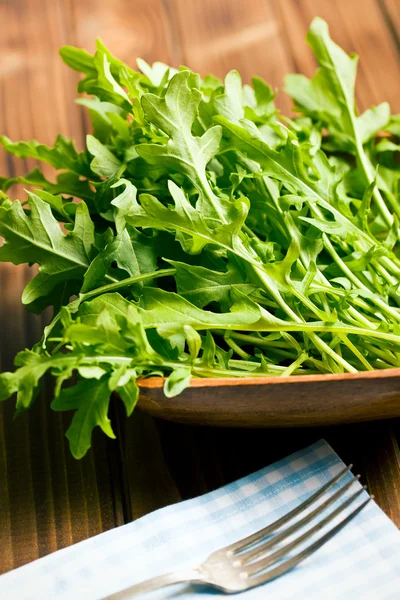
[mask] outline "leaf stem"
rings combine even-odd
[[[323,234],[323,238],[325,247],[333,259],[348,278],[351,281],[359,288],[368,291],[370,291],[356,276],[340,257],[333,246],[326,234]],[[395,320],[400,322],[400,314],[386,303],[374,294],[370,300],[385,313]]]
[[[289,376],[295,371],[296,371],[301,364],[306,361],[308,357],[307,353],[303,352],[295,361],[284,370],[281,374],[282,377]]]
[[[128,278],[112,283],[100,287],[85,293],[79,295],[80,302],[82,302],[88,299],[102,294],[111,292],[128,287],[134,284],[150,279],[167,276],[175,274],[176,270],[175,268],[170,268],[168,269],[162,269],[148,273],[138,274],[140,275],[134,275]]]

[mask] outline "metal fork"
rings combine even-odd
[[[322,546],[344,527],[364,508],[371,498],[371,496],[327,532],[293,556],[288,556],[294,549],[316,534],[355,501],[364,490],[365,486],[351,495],[322,519],[311,525],[300,535],[285,545],[280,545],[288,538],[321,515],[330,505],[341,499],[353,483],[358,480],[358,476],[345,483],[334,493],[330,493],[327,499],[302,518],[280,532],[277,532],[281,527],[312,505],[351,470],[351,464],[324,485],[305,501],[290,512],[256,533],[212,553],[205,562],[197,567],[180,572],[173,572],[161,575],[142,582],[109,597],[104,600],[121,600],[140,596],[145,593],[161,588],[184,582],[211,586],[225,593],[236,593],[247,590],[270,581],[286,573],[308,557]]]

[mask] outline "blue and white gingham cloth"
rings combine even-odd
[[[0,577],[0,599],[8,600],[98,600],[149,577],[199,564],[213,551],[261,529],[292,509],[343,468],[343,463],[326,442],[321,441],[253,474],[203,496],[158,510],[136,521],[59,551]],[[320,549],[292,571],[268,584],[238,595],[239,600],[319,600],[324,599],[357,600],[398,600],[400,596],[400,532],[372,500],[356,518]],[[145,595],[146,600],[166,599],[191,600],[228,598],[215,590],[195,588],[184,584]],[[361,486],[355,482],[349,490],[354,491]],[[363,491],[360,502],[368,496]]]

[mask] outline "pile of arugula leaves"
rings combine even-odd
[[[320,65],[312,80],[300,75],[288,75],[285,89],[293,99],[298,116],[290,120],[276,111],[273,90],[259,78],[244,86],[237,71],[230,71],[223,82],[212,75],[202,79],[184,66],[178,71],[158,62],[151,66],[138,59],[139,73],[113,56],[100,41],[94,56],[74,47],[63,47],[60,54],[68,66],[84,75],[77,88],[87,96],[77,101],[89,110],[93,128],[85,150],[78,153],[73,142],[60,135],[52,148],[34,141],[16,142],[1,137],[4,150],[20,158],[30,157],[49,164],[58,172],[52,182],[37,168],[23,177],[1,179],[0,218],[0,261],[40,265],[23,292],[22,301],[34,313],[54,306],[54,316],[37,346],[16,355],[16,371],[0,375],[0,401],[17,393],[17,413],[30,407],[45,373],[55,377],[54,411],[76,410],[67,434],[73,456],[82,457],[90,447],[92,430],[97,426],[114,438],[108,415],[111,394],[117,391],[130,416],[138,399],[137,377],[155,375],[165,376],[164,392],[169,397],[183,392],[192,377],[231,377],[352,372],[400,366],[400,255],[399,248],[400,116],[391,117],[387,102],[358,115],[354,98],[357,56],[349,56],[330,39],[327,24],[317,17],[309,29],[308,40]],[[33,190],[22,203],[9,200],[5,193],[12,184],[22,182]]]

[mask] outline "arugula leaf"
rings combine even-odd
[[[166,397],[170,398],[180,394],[183,390],[190,386],[191,375],[191,371],[189,367],[177,367],[166,379],[164,385],[164,392]]]
[[[177,239],[186,253],[197,254],[201,252],[207,244],[217,244],[226,249],[233,249],[236,244],[237,235],[247,215],[248,205],[243,198],[231,203],[229,216],[232,222],[222,224],[214,229],[210,228],[198,207],[192,206],[181,189],[172,180],[167,184],[174,203],[174,208],[164,206],[157,198],[147,194],[141,194],[140,205],[136,198],[136,190],[129,181],[121,180],[118,185],[125,184],[128,189],[115,199],[111,203],[118,208],[126,221],[136,227],[175,231]]]
[[[53,148],[39,143],[35,140],[17,142],[13,142],[5,136],[0,136],[0,143],[6,151],[20,158],[33,158],[49,164],[57,169],[66,169],[85,177],[90,176],[90,170],[85,153],[78,153],[72,141],[59,134]]]
[[[100,177],[113,178],[119,170],[121,166],[121,162],[115,157],[111,151],[94,137],[91,135],[87,135],[87,146],[89,151],[94,157],[90,165],[93,172],[97,174]]]
[[[390,105],[386,102],[384,102],[379,105],[371,108],[367,110],[358,117],[357,118],[357,128],[362,144],[364,144],[376,136],[379,132],[384,130],[388,125],[390,117]]]
[[[138,144],[137,149],[138,154],[147,162],[151,164],[160,164],[170,169],[175,170],[186,175],[199,192],[204,203],[203,209],[207,206],[211,213],[220,214],[220,209],[206,177],[205,167],[218,150],[221,138],[221,127],[215,126],[210,128],[200,137],[193,136],[191,132],[194,121],[197,116],[201,93],[196,89],[191,89],[188,84],[190,72],[185,70],[176,74],[169,83],[165,96],[161,98],[153,94],[145,94],[142,98],[142,105],[146,119],[170,137],[166,144]]]
[[[201,266],[190,265],[177,261],[169,260],[168,262],[174,266],[176,270],[175,279],[176,281],[178,294],[200,308],[202,308],[211,302],[217,302],[221,304],[221,308],[225,309],[231,305],[231,294],[235,289],[246,295],[249,295],[256,290],[256,285],[246,282],[246,275],[240,272],[238,268],[231,262],[227,264],[228,270],[224,272],[213,271]]]
[[[84,73],[89,77],[95,77],[96,71],[94,64],[93,58],[87,51],[83,49],[79,49],[71,46],[65,46],[60,49],[60,54],[65,63],[71,68],[79,72]]]
[[[78,205],[75,214],[75,221],[73,230],[65,234],[52,214],[49,204],[45,202],[37,195],[31,194],[29,200],[30,212],[25,211],[18,201],[12,203],[10,207],[0,206],[0,233],[5,239],[5,243],[0,249],[0,261],[7,261],[17,264],[26,263],[30,264],[35,263],[39,264],[39,273],[26,286],[22,296],[22,302],[35,310],[35,301],[41,300],[41,307],[52,304],[55,295],[59,295],[67,282],[81,281],[95,254],[94,239],[94,225],[90,218],[86,205],[82,203]]]
[[[108,144],[117,146],[118,148],[124,144],[130,145],[131,141],[131,127],[127,119],[127,112],[120,107],[108,102],[100,101],[97,97],[85,98],[75,100],[77,103],[89,109],[89,114],[93,129],[93,135],[97,140],[103,144]]]
[[[177,70],[172,68],[165,64],[160,62],[154,62],[151,66],[144,60],[141,58],[137,58],[137,65],[142,72],[148,79],[154,88],[158,89],[163,88],[165,83],[174,75],[178,72]]]
[[[103,432],[110,438],[115,438],[108,415],[108,411],[110,398],[110,392],[107,378],[99,382],[92,380],[81,381],[73,387],[64,389],[56,399],[51,404],[52,409],[56,411],[76,410],[70,426],[67,431],[66,435],[69,440],[72,455],[77,459],[82,458],[90,447],[91,434],[95,426],[100,426]]]
[[[81,292],[83,294],[99,287],[104,283],[107,275],[115,279],[119,273],[115,267],[112,270],[112,276],[109,269],[114,265],[132,277],[140,273],[140,268],[128,232],[125,229],[121,234],[112,239],[102,251],[94,258],[85,274]]]
[[[363,144],[374,132],[378,131],[381,125],[385,126],[389,119],[389,108],[386,102],[377,109],[368,112],[360,117],[356,115],[354,92],[358,57],[355,55],[349,56],[330,39],[328,26],[325,21],[316,17],[311,24],[308,34],[307,39],[320,65],[314,77],[310,80],[300,75],[292,75],[286,78],[286,90],[295,101],[298,108],[313,117],[328,125],[341,148],[353,152],[356,156],[364,175],[366,184],[370,184],[373,180],[373,172],[372,167],[363,148]],[[392,216],[377,188],[374,193],[376,202],[383,217],[388,224],[392,224]]]
[[[161,335],[181,330],[184,325],[190,325],[193,329],[205,330],[213,328],[243,328],[258,321],[261,315],[257,305],[251,302],[244,296],[237,291],[233,293],[233,302],[230,313],[214,313],[197,308],[179,295],[150,287],[143,296],[144,310],[141,311],[144,327],[149,328],[156,328]]]

